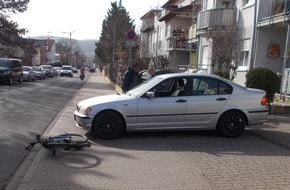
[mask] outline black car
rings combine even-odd
[[[0,58],[0,82],[8,82],[11,86],[14,81],[21,83],[22,83],[23,79],[23,75],[22,64],[21,60],[17,59],[9,58]]]
[[[97,70],[96,69],[95,67],[91,67],[89,70],[89,72],[93,73]]]

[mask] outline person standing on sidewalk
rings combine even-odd
[[[139,84],[138,74],[141,69],[140,63],[138,62],[137,62],[133,64],[133,66],[128,68],[124,75],[124,77],[122,87],[123,92],[125,93],[131,89]]]

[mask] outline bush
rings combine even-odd
[[[275,93],[279,92],[280,88],[280,83],[281,81],[279,76],[272,71],[266,68],[256,68],[249,70],[247,74],[246,75],[246,86],[250,88],[254,88],[261,89],[266,91],[266,95],[268,100],[268,102],[273,102],[274,97]]]

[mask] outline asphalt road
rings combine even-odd
[[[0,183],[3,183],[8,180],[20,163],[21,163],[28,153],[25,148],[30,142],[34,140],[36,134],[42,134],[44,130],[59,112],[81,87],[83,84],[78,77],[77,73],[73,78],[65,77],[60,77],[48,78],[44,80],[37,80],[33,82],[14,83],[12,86],[5,84],[0,84],[0,148],[1,152],[0,161]]]

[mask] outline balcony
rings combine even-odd
[[[157,14],[157,18],[159,22],[160,20],[160,22],[165,20],[167,16],[171,15],[169,14],[171,13],[176,10],[177,10],[178,6],[174,5],[170,5],[169,7],[169,5],[167,6],[161,11]]]
[[[196,40],[190,40],[186,38],[170,37],[167,38],[168,42],[168,46],[167,51],[196,51],[197,49]]]
[[[236,27],[236,17],[237,13],[236,9],[232,8],[227,8],[223,9],[214,9],[210,10],[202,11],[198,14],[197,29],[197,34],[201,36],[201,37],[205,37],[208,36],[209,32],[219,32],[225,30],[234,30]]]
[[[283,0],[281,1],[277,1],[271,5],[270,3],[270,11],[267,12],[268,14],[262,16],[258,21],[258,27],[268,26],[273,25],[282,24],[286,23],[290,21],[290,0]],[[263,7],[264,9],[267,7]]]
[[[150,22],[143,22],[142,26],[140,31],[144,33],[149,32],[153,29],[154,29],[154,21],[153,20]]]

